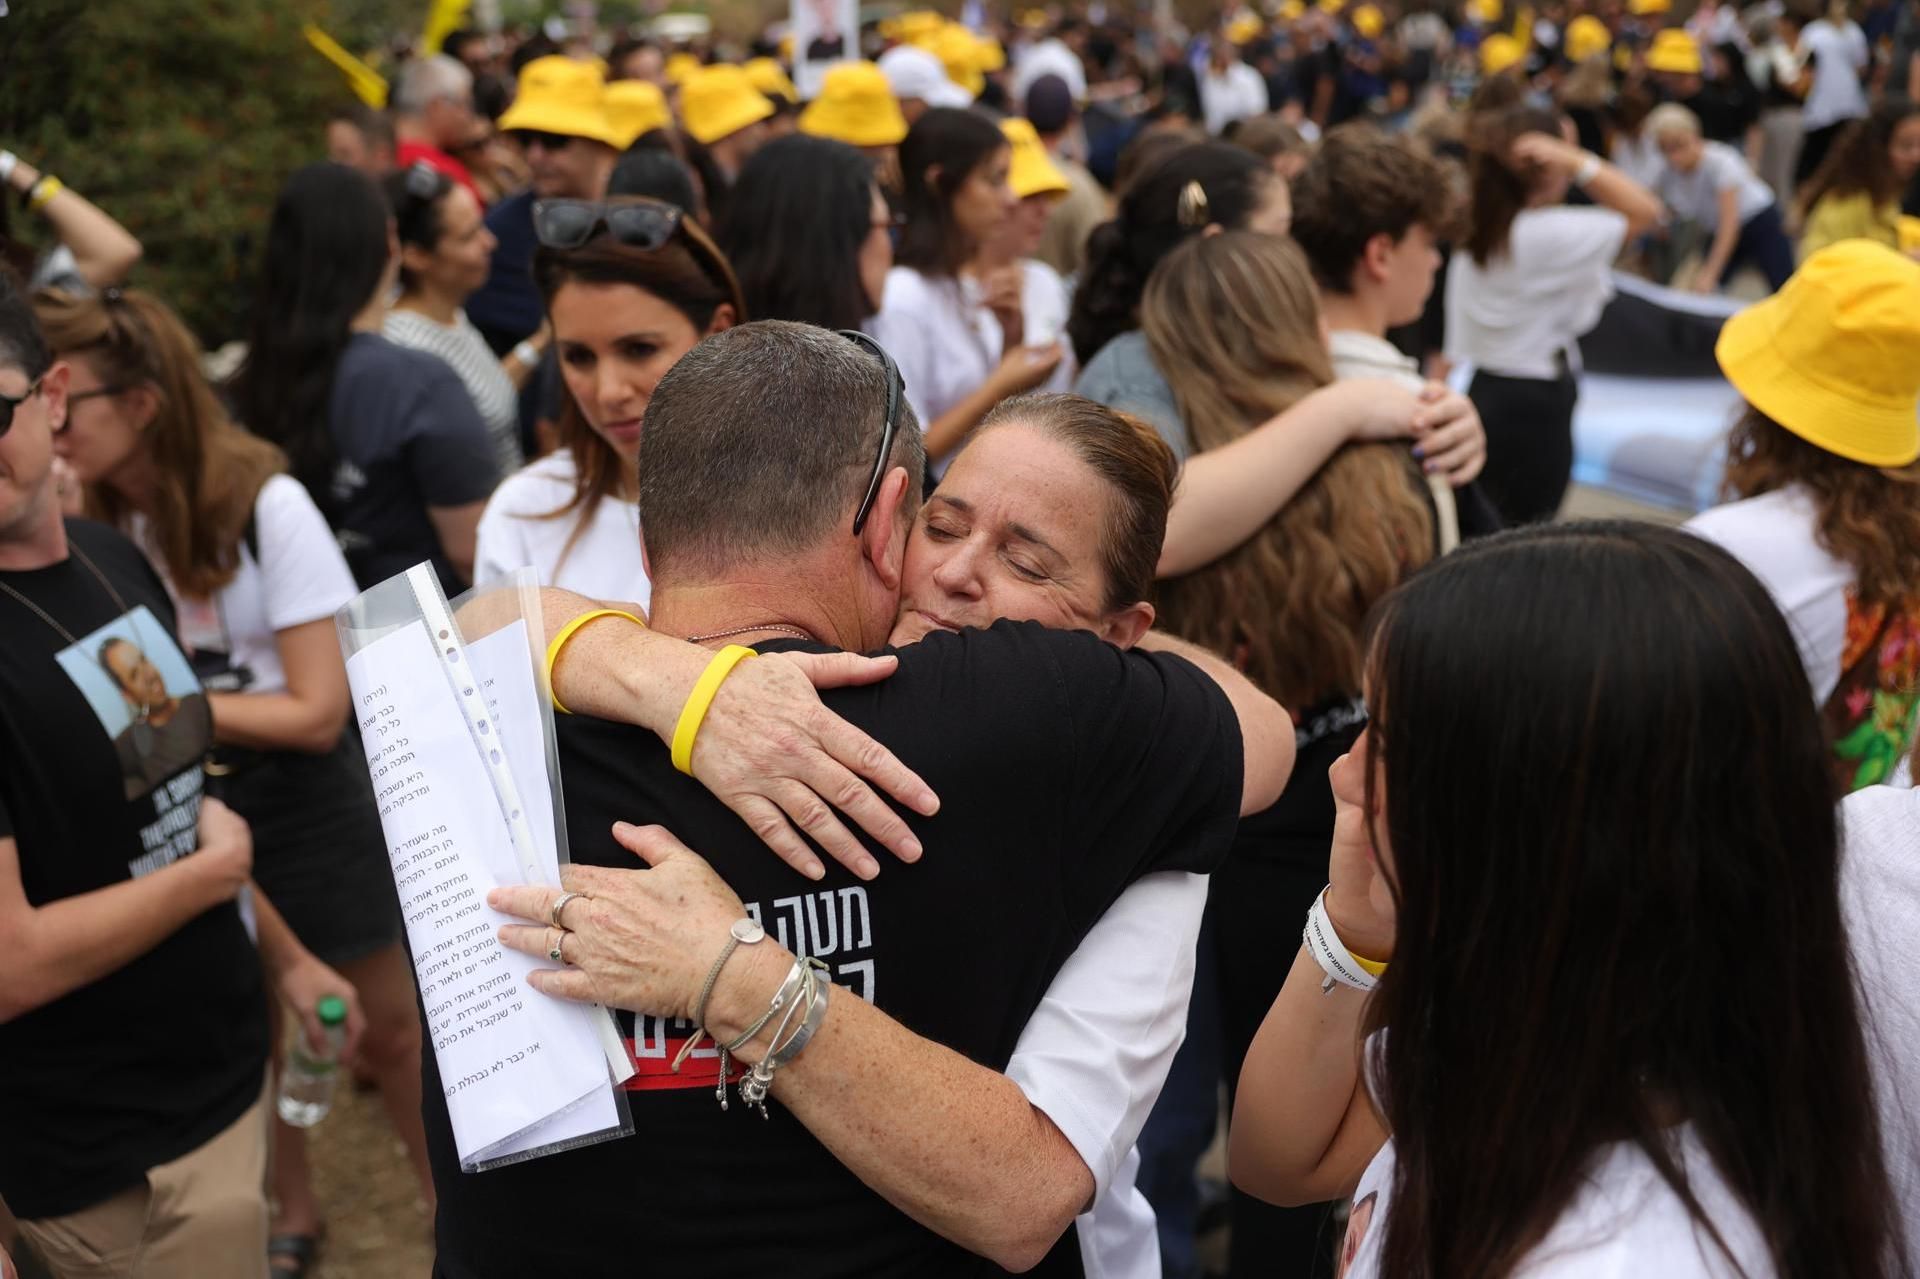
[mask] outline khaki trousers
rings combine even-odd
[[[21,1231],[59,1279],[262,1279],[267,1269],[268,1206],[263,1188],[268,1141],[267,1102],[264,1095],[231,1126],[186,1156],[148,1170],[144,1182],[90,1207],[66,1216],[20,1221]]]

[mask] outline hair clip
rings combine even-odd
[[[1180,193],[1177,205],[1177,222],[1181,227],[1194,229],[1203,228],[1211,222],[1209,202],[1205,190],[1198,180],[1188,181]]]

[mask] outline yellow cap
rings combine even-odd
[[[789,31],[786,35],[782,36],[777,47],[779,60],[789,66],[793,63],[796,44],[795,35]]]
[[[1714,352],[1723,372],[1748,403],[1787,430],[1832,453],[1871,466],[1901,467],[1920,459],[1920,264],[1877,242],[1848,239],[1814,253],[1777,294],[1736,314],[1724,324]]]
[[[1896,228],[1897,246],[1902,253],[1909,253],[1920,248],[1920,217],[1902,215],[1896,218]]]
[[[1282,0],[1278,10],[1278,17],[1284,21],[1291,22],[1295,21],[1305,14],[1305,6],[1302,0]]]
[[[1480,47],[1480,65],[1483,76],[1491,77],[1523,63],[1526,55],[1525,49],[1518,40],[1509,35],[1497,33],[1486,37]]]
[[[977,98],[985,88],[985,78],[980,57],[979,43],[968,29],[956,23],[940,28],[929,49],[940,59],[950,80]]]
[[[744,70],[750,83],[769,99],[777,97],[783,99],[790,104],[798,104],[798,91],[780,63],[772,58],[762,57],[753,59],[744,64]]]
[[[802,112],[798,121],[799,130],[810,135],[835,139],[859,147],[895,146],[905,138],[909,128],[884,73],[873,62],[861,61],[836,64],[826,70],[819,93]]]
[[[1337,15],[1345,9],[1347,0],[1319,0],[1317,7],[1321,11],[1330,15]]]
[[[1233,21],[1225,28],[1225,35],[1228,41],[1237,46],[1243,46],[1256,40],[1263,32],[1265,25],[1259,18],[1247,14]]]
[[[1702,58],[1698,44],[1692,35],[1681,29],[1666,29],[1657,33],[1648,51],[1646,62],[1648,70],[1660,73],[1696,75],[1702,71]]]
[[[681,117],[687,134],[703,145],[712,144],[772,115],[775,111],[772,103],[755,87],[742,68],[730,65],[713,65],[700,68],[688,76],[681,86],[680,101]]]
[[[1007,64],[1005,50],[999,40],[987,37],[977,37],[976,42],[979,66],[983,72],[991,73],[1003,70]]]
[[[1016,12],[1015,20],[1016,25],[1026,31],[1036,31],[1044,29],[1049,23],[1044,9],[1031,8]]]
[[[1612,45],[1611,35],[1603,22],[1589,14],[1584,14],[1573,19],[1566,28],[1564,45],[1567,57],[1572,62],[1578,64],[1607,51]]]
[[[683,83],[689,75],[700,68],[702,64],[696,55],[683,50],[669,56],[664,65],[663,74],[666,81],[671,85],[677,86]]]
[[[1502,0],[1469,0],[1466,10],[1467,16],[1480,25],[1489,26],[1499,23],[1503,16],[1504,10]]]
[[[1361,6],[1355,11],[1351,20],[1356,32],[1366,39],[1375,39],[1383,32],[1385,25],[1384,17],[1379,9],[1371,4]]]
[[[643,134],[672,125],[672,118],[663,91],[652,82],[636,80],[621,80],[608,85],[605,91],[605,110],[617,138],[616,145],[624,150]]]
[[[1054,164],[1032,124],[1023,118],[1010,117],[1002,121],[1001,128],[1011,147],[1009,184],[1015,196],[1020,199],[1047,194],[1066,194],[1070,189],[1067,179]]]
[[[606,112],[604,76],[596,65],[555,54],[528,61],[519,74],[515,100],[497,122],[502,133],[523,130],[585,138],[618,147],[623,145]]]
[[[930,46],[933,39],[946,24],[945,16],[928,9],[906,13],[880,23],[880,32],[886,38],[902,42]]]
[[[1629,0],[1628,8],[1630,13],[1636,16],[1649,16],[1667,13],[1671,8],[1671,0]]]

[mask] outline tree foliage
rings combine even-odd
[[[353,48],[365,48],[419,5],[389,0],[15,0],[0,22],[0,144],[71,185],[126,225],[146,247],[134,281],[168,299],[210,345],[236,335],[273,199],[288,173],[324,155],[324,120],[330,108],[349,98],[342,76],[304,42],[303,23],[315,22]],[[45,228],[15,206],[7,210],[18,237],[45,245]]]

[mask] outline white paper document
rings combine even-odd
[[[606,1012],[542,996],[525,985],[530,970],[552,965],[501,947],[495,929],[511,920],[486,907],[485,896],[496,885],[560,881],[548,758],[525,626],[516,623],[458,649],[437,642],[423,618],[384,635],[348,656],[348,675],[426,1015],[426,1034],[437,1061],[462,1168],[476,1167],[611,1129],[623,1123],[608,1066]],[[523,811],[504,811],[501,783],[508,774]],[[460,700],[483,696],[488,714],[469,713]],[[533,853],[515,846],[514,827],[533,840]]]

